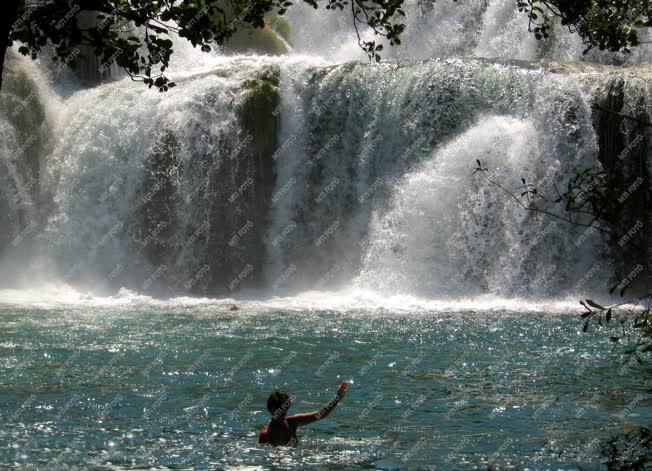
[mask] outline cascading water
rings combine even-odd
[[[58,137],[30,143],[30,171],[16,168],[14,155],[28,139],[19,128],[23,125],[3,106],[3,194],[3,268],[14,277],[17,246],[28,245],[47,277],[100,292],[114,292],[121,287],[163,295],[191,293],[221,296],[250,288],[276,293],[354,286],[386,293],[405,293],[427,298],[463,297],[489,293],[507,297],[553,297],[605,288],[612,280],[612,257],[600,235],[523,212],[503,193],[472,173],[477,158],[508,188],[517,188],[523,176],[552,196],[552,181],[563,187],[565,174],[598,164],[600,131],[592,105],[603,98],[616,74],[628,84],[623,101],[639,115],[650,115],[650,91],[636,76],[650,73],[643,66],[621,73],[604,66],[531,63],[461,57],[525,59],[577,59],[582,49],[576,38],[561,29],[545,44],[532,39],[511,1],[407,4],[410,20],[404,47],[387,53],[411,58],[375,65],[357,61],[338,65],[340,59],[361,57],[350,28],[338,15],[329,16],[328,37],[317,34],[312,22],[324,20],[298,7],[289,15],[302,15],[303,26],[293,29],[293,54],[276,58],[209,55],[206,60],[180,45],[177,52],[189,71],[177,76],[178,87],[163,95],[146,90],[141,84],[119,81],[79,91],[62,101],[53,124],[47,124],[47,99],[31,100],[30,127],[45,123],[45,134]],[[19,79],[9,74],[3,95],[9,101]],[[317,43],[327,62],[313,61],[297,54],[315,52]],[[643,48],[628,62],[644,62],[649,51]],[[590,57],[607,62],[622,60],[605,54]],[[16,71],[28,66],[24,59],[13,59]],[[29,185],[31,174],[39,185]]]
[[[520,119],[509,116],[489,116],[482,119],[459,137],[435,153],[434,157],[407,174],[395,189],[390,211],[372,221],[369,237],[370,246],[366,254],[360,279],[363,284],[383,290],[441,296],[492,293],[507,297],[555,296],[566,292],[598,261],[605,263],[604,245],[589,243],[575,244],[583,231],[569,229],[558,222],[535,217],[517,208],[511,200],[488,184],[469,184],[469,157],[476,156],[484,164],[498,169],[500,182],[516,189],[524,170],[535,177],[531,179],[539,188],[554,176],[554,171],[566,168],[572,161],[590,158],[579,145],[567,156],[553,156],[541,141],[540,128],[536,118]],[[583,289],[598,288],[605,280],[599,278]],[[593,143],[589,135],[587,148]]]
[[[265,202],[265,164],[256,153],[265,151],[265,133],[274,135],[275,129],[266,129],[264,116],[256,121],[256,135],[247,134],[241,113],[271,111],[261,107],[257,95],[267,82],[264,76],[255,84],[244,83],[265,70],[245,60],[228,64],[217,73],[209,73],[177,81],[180,92],[163,95],[145,94],[132,84],[120,82],[76,95],[68,103],[66,116],[57,131],[62,137],[53,150],[50,181],[55,182],[51,191],[57,209],[49,217],[46,233],[50,253],[65,269],[64,280],[83,280],[113,288],[113,284],[133,286],[145,292],[162,286],[167,291],[186,291],[209,287],[219,291],[248,264],[243,254],[256,255],[256,229],[237,235],[238,231],[249,224],[263,227],[264,212],[257,211],[256,206]],[[268,72],[273,81],[273,69]]]
[[[597,83],[607,78],[595,73],[552,74],[542,69],[493,62],[450,59],[370,67],[355,63],[325,69],[304,71],[289,81],[296,85],[286,90],[286,96],[300,96],[286,115],[283,152],[278,158],[277,188],[280,194],[273,211],[270,279],[284,278],[290,267],[293,275],[287,283],[297,289],[354,284],[386,292],[441,297],[492,293],[507,296],[553,296],[606,286],[613,271],[604,241],[597,232],[582,236],[587,229],[530,215],[498,189],[471,177],[476,159],[480,159],[510,190],[519,187],[524,176],[549,198],[539,205],[555,212],[553,182],[563,188],[565,175],[598,164],[597,138],[591,108]],[[631,95],[645,99],[647,88]]]

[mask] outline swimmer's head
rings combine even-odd
[[[284,417],[291,406],[291,400],[288,394],[284,392],[280,391],[276,391],[270,395],[267,401],[267,407],[272,416],[273,419],[278,419]]]

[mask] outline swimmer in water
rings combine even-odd
[[[267,401],[267,407],[272,416],[271,421],[261,429],[258,443],[263,445],[280,446],[296,446],[298,442],[296,431],[299,426],[303,426],[324,418],[333,410],[344,396],[347,389],[348,383],[344,380],[340,385],[336,396],[318,411],[310,413],[298,414],[287,416],[287,412],[291,405],[291,401],[289,395],[280,391],[276,391],[270,395]]]

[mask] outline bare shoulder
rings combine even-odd
[[[269,439],[268,429],[268,425],[264,425],[260,431],[259,436],[259,443],[268,443]]]

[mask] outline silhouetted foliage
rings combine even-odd
[[[529,18],[529,27],[538,39],[547,38],[552,25],[552,19],[558,17],[563,25],[580,35],[586,47],[585,53],[594,48],[602,50],[621,51],[629,51],[630,47],[640,45],[639,28],[652,26],[652,6],[648,1],[634,0],[518,0],[519,9],[527,14]]]
[[[606,458],[606,462],[604,463],[609,471],[641,471],[646,469],[646,464],[652,463],[652,431],[646,427],[642,427],[625,433],[613,436],[607,441],[601,445],[601,450],[602,456]]]

